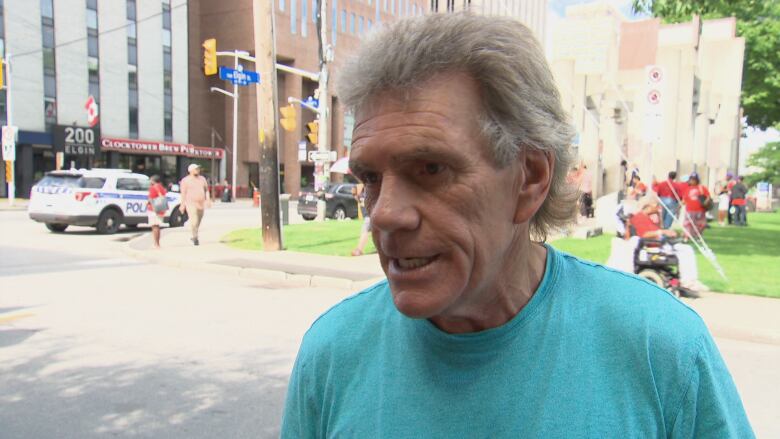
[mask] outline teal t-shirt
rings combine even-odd
[[[282,438],[634,438],[747,438],[754,437],[733,381],[704,323],[695,312],[663,290],[639,278],[565,255],[548,246],[547,266],[541,285],[527,305],[510,321],[497,328],[470,334],[447,334],[428,321],[408,318],[395,309],[386,280],[340,303],[318,318],[304,337],[289,384],[282,429]]]

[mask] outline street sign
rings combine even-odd
[[[260,76],[257,72],[245,70],[239,65],[239,69],[233,69],[223,66],[219,66],[219,75],[220,79],[226,80],[236,85],[245,86],[254,83],[260,83]]]
[[[53,145],[56,152],[62,152],[66,154],[92,156],[99,152],[100,138],[99,132],[96,128],[90,127],[66,126],[58,125],[53,128]]]
[[[306,161],[307,155],[307,142],[305,140],[298,142],[298,160],[301,161]]]
[[[336,151],[309,151],[308,154],[309,161],[320,162],[332,162],[337,159],[337,155]]]
[[[309,96],[306,100],[303,101],[305,104],[311,106],[309,107],[318,108],[319,106],[319,100],[314,98],[314,97]]]
[[[15,161],[15,149],[16,138],[18,127],[12,126],[2,126],[2,150],[3,160],[10,161]]]

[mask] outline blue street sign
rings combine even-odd
[[[304,101],[302,101],[306,104],[314,108],[318,108],[319,106],[319,100],[314,98],[310,96]]]
[[[229,68],[224,66],[219,66],[219,75],[220,79],[227,80],[236,85],[245,86],[254,83],[260,83],[260,76],[258,72],[243,70],[240,65],[238,70]]]

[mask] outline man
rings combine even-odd
[[[676,181],[677,175],[676,171],[669,171],[667,180],[660,182],[654,181],[652,187],[665,207],[663,210],[663,228],[669,230],[678,214],[679,208],[679,201],[684,193],[681,184]]]
[[[737,183],[732,172],[728,171],[725,176],[725,180],[723,183],[729,197],[729,206],[727,218],[728,224],[731,225],[734,219],[732,213],[732,206],[730,198],[731,198],[731,191],[735,184]]]
[[[184,213],[188,214],[191,231],[191,241],[195,246],[199,246],[198,232],[204,213],[206,207],[210,207],[211,203],[210,195],[207,181],[204,177],[200,175],[201,170],[199,165],[193,163],[188,166],[188,175],[180,181],[181,201],[180,210]]]
[[[743,176],[736,177],[736,183],[732,186],[730,199],[732,207],[734,211],[733,220],[734,225],[741,226],[747,226],[747,199],[746,199],[748,190],[743,181]]]
[[[633,215],[629,220],[630,225],[633,226],[636,236],[647,239],[678,238],[677,232],[659,227],[658,222],[652,218],[659,216],[659,206],[651,197],[640,201],[641,210]],[[677,243],[672,245],[679,262],[679,268],[680,282],[682,286],[690,290],[697,291],[703,291],[709,289],[698,280],[698,274],[696,258],[693,248],[687,244]]]
[[[690,237],[695,237],[702,233],[707,225],[706,218],[706,212],[709,208],[712,202],[710,193],[706,186],[701,184],[699,176],[696,172],[692,172],[688,178],[687,185],[683,187],[684,191],[682,201],[686,208],[686,217],[682,225],[686,231],[685,241]]]
[[[586,165],[582,163],[579,169],[579,189],[581,194],[580,201],[580,215],[586,218],[594,217],[593,207],[592,186],[592,176]]]
[[[564,181],[572,163],[570,147],[573,134],[542,51],[529,30],[515,20],[462,14],[434,14],[390,23],[364,41],[356,59],[341,68],[339,98],[356,112],[349,169],[365,183],[373,239],[387,279],[336,305],[316,321],[304,337],[289,384],[282,430],[282,438],[383,438],[753,437],[731,378],[701,318],[671,295],[647,282],[559,252],[542,242],[548,232],[571,222],[578,194]]]

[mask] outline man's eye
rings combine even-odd
[[[368,184],[374,184],[378,182],[379,181],[379,177],[378,173],[372,172],[366,172],[361,175],[360,179],[363,183]]]
[[[423,169],[425,174],[428,175],[436,175],[444,171],[445,167],[443,164],[437,163],[426,163]]]

